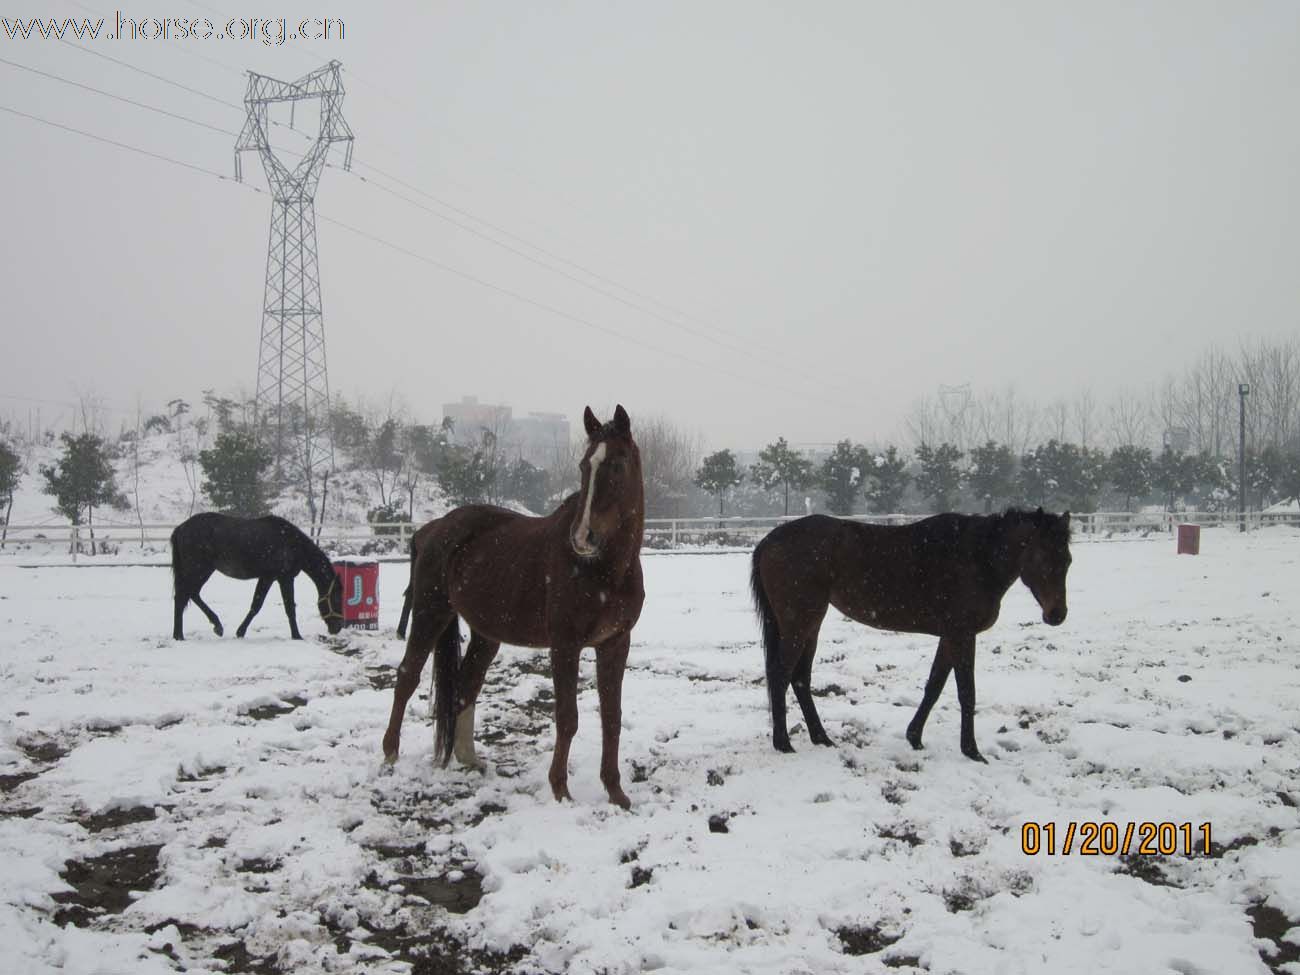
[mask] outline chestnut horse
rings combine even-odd
[[[882,629],[938,636],[939,642],[921,703],[907,729],[907,740],[920,750],[925,723],[951,672],[955,671],[961,716],[960,748],[972,760],[985,761],[976,744],[973,723],[975,704],[974,663],[976,636],[997,621],[1002,598],[1017,578],[1025,583],[1041,607],[1043,621],[1055,627],[1067,618],[1066,577],[1069,565],[1069,512],[1056,516],[1040,509],[1032,513],[1015,510],[984,516],[941,514],[904,526],[881,526],[815,515],[779,525],[760,542],[752,556],[751,591],[762,626],[774,748],[793,753],[786,722],[786,689],[792,684],[813,744],[832,745],[817,714],[809,682],[820,626],[829,605],[855,621]]]
[[[556,742],[548,778],[556,800],[568,800],[568,754],[578,723],[577,696],[581,648],[595,646],[602,737],[601,780],[612,803],[628,809],[631,803],[621,787],[618,763],[622,682],[633,628],[645,600],[640,555],[644,529],[644,497],[640,457],[625,409],[618,405],[612,421],[603,425],[587,407],[584,418],[588,441],[580,466],[581,488],[548,517],[531,517],[490,505],[465,505],[423,527],[413,548],[411,631],[396,680],[391,717],[382,745],[387,763],[397,760],[403,715],[431,650],[434,654],[436,753],[444,766],[453,752],[462,764],[477,765],[473,739],[475,705],[487,670],[501,643],[549,648],[555,701]],[[466,657],[461,661],[458,617],[463,617],[472,632]]]

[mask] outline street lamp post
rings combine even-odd
[[[1239,415],[1239,531],[1244,532],[1246,528],[1246,441],[1245,408],[1246,399],[1250,391],[1250,385],[1246,383],[1239,383],[1238,387],[1239,401],[1240,406]]]

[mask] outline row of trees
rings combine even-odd
[[[1041,505],[1084,512],[1095,511],[1104,500],[1125,510],[1155,498],[1169,508],[1184,500],[1208,509],[1232,507],[1237,496],[1237,466],[1206,453],[1183,453],[1168,447],[1156,455],[1146,446],[1123,445],[1107,451],[1052,439],[1020,454],[1007,445],[990,440],[965,452],[951,443],[918,446],[910,463],[893,444],[879,452],[844,439],[818,464],[791,448],[783,437],[761,450],[756,463],[743,470],[729,449],[707,455],[695,473],[694,484],[717,500],[719,517],[725,513],[725,500],[746,483],[779,495],[784,513],[790,514],[790,495],[812,490],[820,492],[826,508],[835,514],[848,515],[863,506],[872,513],[902,512],[910,492],[918,509],[936,511],[977,508],[987,511],[1004,504]],[[1247,457],[1247,487],[1252,504],[1261,508],[1274,501],[1300,500],[1300,450],[1286,451],[1270,446]]]
[[[1250,386],[1245,413],[1247,445],[1260,453],[1270,445],[1284,451],[1300,446],[1300,337],[1274,341],[1245,341],[1234,351],[1211,346],[1181,369],[1144,389],[1123,391],[1104,402],[1088,387],[1042,405],[1019,396],[1014,388],[990,389],[941,387],[937,395],[921,397],[913,405],[903,424],[912,444],[952,443],[965,452],[991,440],[1008,445],[1017,455],[1051,439],[1092,449],[1142,445],[1158,451],[1165,443],[1180,451],[1220,459],[1237,456],[1239,421],[1239,383]]]

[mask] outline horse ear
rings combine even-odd
[[[1036,510],[1034,514],[1034,519],[1036,523],[1042,523],[1045,513],[1043,508],[1040,505]]]
[[[1064,527],[1068,528],[1070,520],[1070,513],[1067,509],[1062,516],[1062,520]]]
[[[589,406],[586,406],[584,414],[584,423],[585,429],[590,439],[595,439],[601,431],[603,425],[596,417]]]
[[[613,420],[614,427],[616,432],[621,435],[626,435],[630,434],[630,419],[626,411],[620,404],[616,408]]]

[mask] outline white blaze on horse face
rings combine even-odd
[[[606,455],[607,444],[601,442],[591,454],[586,497],[582,518],[574,534],[573,543],[575,550],[581,555],[587,556],[595,554],[596,549],[588,545],[586,540],[590,527],[590,519],[597,472]]]

